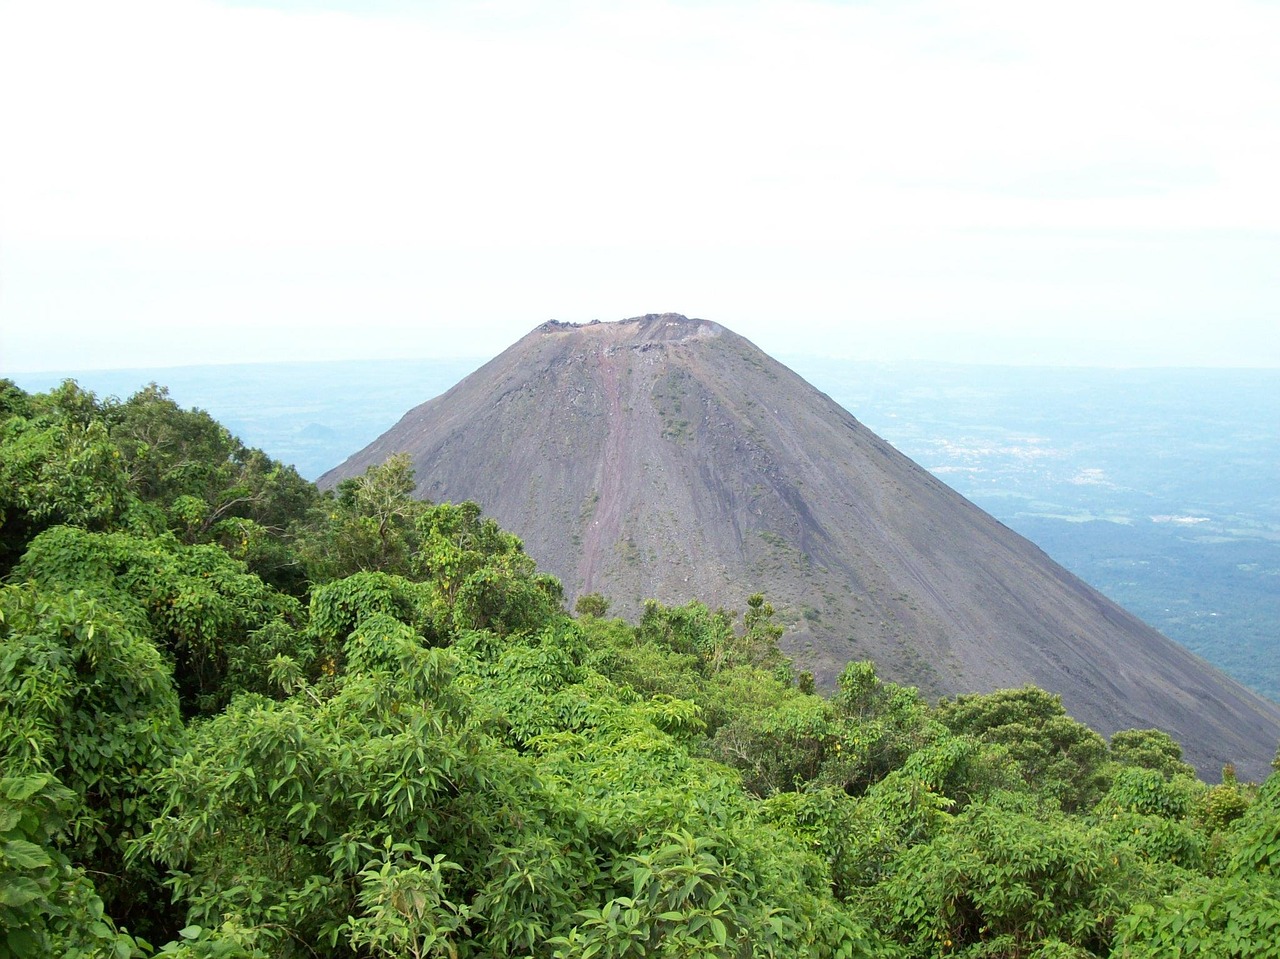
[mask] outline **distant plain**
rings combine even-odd
[[[1034,368],[856,361],[782,356],[782,360],[907,455],[1121,605],[1258,692],[1280,702],[1280,370]],[[169,386],[175,402],[207,410],[250,445],[260,447],[313,479],[385,431],[408,409],[443,392],[482,363],[479,359],[405,360],[203,366],[14,375],[25,390],[44,390],[70,376],[101,396],[125,397],[150,381]]]

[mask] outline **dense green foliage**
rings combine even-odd
[[[879,680],[871,663],[850,663],[830,697],[819,696],[778,650],[782,633],[764,596],[745,597],[744,613],[650,602],[638,624],[609,618],[606,597],[584,596],[570,616],[559,585],[474,505],[415,502],[408,462],[396,457],[325,496],[258,450],[248,450],[202,412],[181,410],[154,386],[123,402],[102,402],[71,385],[35,397],[1,384],[0,405],[0,957],[533,956],[1059,957],[1268,956],[1280,953],[1280,773],[1258,785],[1197,782],[1175,742],[1157,729],[1116,733],[1110,744],[1066,714],[1057,698],[1031,687],[928,704],[912,689]]]

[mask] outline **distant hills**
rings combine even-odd
[[[1070,713],[1106,734],[1122,728],[1158,726],[1175,735],[1205,776],[1232,760],[1250,775],[1262,777],[1280,739],[1280,708],[1248,691],[1117,606],[902,455],[786,367],[718,324],[665,313],[614,323],[544,324],[444,394],[411,410],[397,425],[320,480],[330,485],[402,451],[411,454],[423,496],[436,500],[475,499],[501,524],[520,535],[541,566],[562,578],[571,596],[601,591],[621,614],[635,614],[648,596],[672,604],[694,599],[739,609],[749,593],[765,591],[788,629],[783,643],[800,664],[826,682],[851,658],[873,658],[886,676],[941,696],[1032,683],[1060,694]]]
[[[930,472],[1042,548],[1058,562],[1151,625],[1275,702],[1280,696],[1280,369],[1209,369],[1016,368],[798,358],[794,368]]]

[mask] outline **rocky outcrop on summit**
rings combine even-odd
[[[1263,778],[1280,739],[1280,707],[1252,693],[1118,607],[870,432],[843,408],[744,339],[718,324],[674,314],[653,314],[613,323],[545,323],[446,393],[408,412],[395,427],[320,480],[330,485],[402,451],[411,456],[423,498],[476,501],[503,526],[520,536],[541,567],[562,578],[570,598],[590,591],[606,594],[618,614],[635,615],[649,596],[670,604],[694,599],[739,610],[752,592],[766,592],[786,627],[784,646],[797,662],[828,683],[851,658],[872,658],[884,677],[917,685],[931,695],[951,695],[1033,683],[1060,695],[1071,714],[1107,735],[1119,729],[1160,727],[1177,737],[1203,776],[1213,777],[1228,760],[1246,775]]]

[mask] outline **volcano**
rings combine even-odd
[[[1070,714],[1102,733],[1155,726],[1173,734],[1202,775],[1213,778],[1227,761],[1258,781],[1266,775],[1280,736],[1280,707],[1248,690],[1116,605],[886,443],[825,395],[745,339],[716,323],[667,313],[608,323],[545,323],[445,393],[409,411],[393,428],[320,479],[328,487],[402,451],[411,457],[421,497],[437,501],[474,500],[503,527],[517,534],[542,569],[560,577],[570,598],[597,591],[610,599],[612,613],[635,617],[646,599],[743,609],[747,596],[762,591],[777,610],[786,652],[828,686],[848,660],[872,659],[880,675],[938,697],[1033,684],[1060,695]]]

